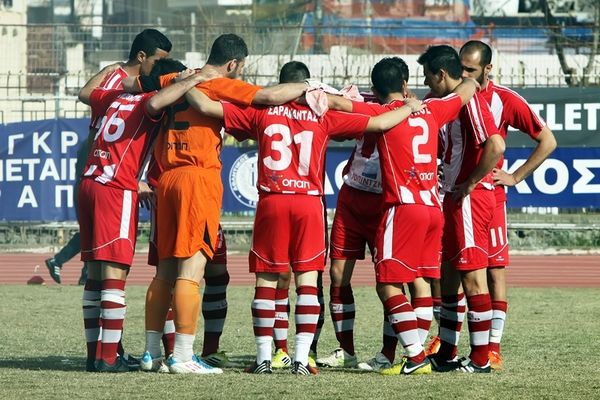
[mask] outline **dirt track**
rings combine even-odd
[[[512,256],[507,276],[509,286],[532,287],[600,287],[600,255],[587,256],[559,255],[550,256]],[[45,266],[44,260],[51,255],[45,254],[23,253],[1,253],[0,258],[0,284],[23,284],[34,275],[39,275],[43,277],[47,284],[54,284]],[[247,255],[230,255],[228,264],[231,277],[231,285],[249,285],[254,283],[254,275],[248,272]],[[146,266],[146,253],[141,253],[135,256],[134,263],[127,284],[147,285],[152,278],[155,268]],[[353,280],[353,286],[368,286],[374,282],[374,274],[371,262],[361,260],[355,269]],[[79,276],[81,263],[77,261],[71,261],[63,266],[62,277],[63,284],[76,284]],[[326,275],[325,279],[327,286],[329,280]],[[35,265],[39,266],[35,274]]]

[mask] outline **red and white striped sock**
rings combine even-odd
[[[102,360],[108,364],[114,364],[116,360],[118,347],[121,337],[126,310],[125,299],[125,281],[116,279],[106,279],[102,280],[101,300],[102,345],[101,356]]]
[[[204,336],[202,356],[206,356],[217,352],[219,348],[219,344],[228,310],[227,296],[227,289],[230,279],[229,273],[226,271],[223,275],[205,278],[205,285],[202,303],[202,313],[204,320]]]
[[[175,338],[175,332],[174,313],[172,308],[170,307],[167,312],[162,336],[162,341],[164,349],[165,358],[166,358],[173,353]]]
[[[312,344],[311,343],[310,349],[317,355],[317,351],[318,343],[323,325],[324,325],[324,296],[322,287],[317,287],[318,293],[318,302],[320,309],[318,316],[318,320]]]
[[[275,317],[275,288],[263,287],[256,287],[254,298],[252,304],[253,328],[257,349],[257,355],[256,360],[257,364],[261,364],[264,360],[271,360],[271,350],[273,335],[273,328]]]
[[[276,289],[275,306],[274,338],[274,344],[276,349],[283,349],[287,354],[288,350],[288,345],[287,341],[288,337],[289,319],[289,314],[290,310],[288,293],[289,289]]]
[[[99,343],[100,336],[101,294],[102,285],[101,281],[88,279],[84,287],[82,302],[83,314],[87,353],[87,361],[94,361],[96,358],[96,350]]]
[[[464,293],[457,294],[459,295],[442,296],[442,301],[440,317],[440,335],[441,343],[440,348],[436,356],[443,360],[448,360],[453,359],[457,355],[460,333],[464,319],[466,307],[466,303]]]
[[[433,316],[433,302],[431,297],[412,298],[412,306],[416,315],[417,319],[418,330],[420,339],[422,345],[424,345],[427,339],[432,322]]]
[[[411,305],[404,294],[400,294],[387,299],[384,304],[391,325],[399,341],[403,346],[406,352],[407,357],[412,361],[417,362],[422,362],[425,358],[424,350],[419,337],[417,322],[417,318]]]
[[[484,366],[488,363],[489,335],[491,326],[492,312],[492,306],[489,293],[467,297],[468,310],[467,315],[471,349],[470,358],[477,366]]]
[[[489,344],[489,350],[494,351],[500,353],[500,345],[503,333],[508,305],[506,301],[492,301],[492,317],[490,333]]]
[[[351,355],[355,354],[353,338],[353,331],[355,316],[355,304],[351,285],[339,287],[330,286],[330,302],[329,307],[336,337],[339,343],[341,348]]]
[[[388,314],[384,311],[383,332],[383,345],[381,353],[385,355],[392,364],[394,362],[398,339],[389,321]]]
[[[295,318],[296,328],[294,361],[299,362],[303,365],[307,365],[309,353],[317,327],[320,312],[322,308],[318,300],[318,291],[317,287],[307,286],[300,286],[296,288],[297,300],[295,310]]]

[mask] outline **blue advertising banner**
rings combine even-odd
[[[0,221],[60,221],[76,219],[73,198],[73,184],[75,180],[76,152],[88,133],[88,121],[84,119],[62,119],[12,124],[0,126]],[[570,147],[557,149],[531,177],[508,191],[508,207],[600,208],[600,148],[581,148]],[[257,199],[257,192],[255,187],[257,154],[255,149],[227,147],[222,151],[224,189],[223,210],[229,212],[254,210]],[[330,209],[335,207],[338,191],[342,184],[341,171],[351,151],[350,147],[333,147],[328,149],[325,182],[326,203]],[[505,168],[512,172],[528,158],[532,148],[508,148],[505,155]]]

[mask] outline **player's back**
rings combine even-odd
[[[159,122],[146,114],[145,103],[154,93],[134,95],[122,91],[97,89],[92,94],[91,100],[92,108],[104,109],[105,104],[109,104],[98,128],[84,171],[83,177],[92,177],[98,182],[106,185],[129,190],[137,190],[137,183],[142,172],[142,168],[156,135]]]
[[[240,108],[228,103],[224,103],[226,131],[246,131],[258,141],[259,162],[258,167],[258,189],[263,192],[291,194],[295,193],[313,195],[323,195],[324,168],[326,147],[330,137],[334,136],[350,138],[362,135],[369,117],[330,111],[319,119],[308,106],[292,102],[283,105],[260,108],[251,107]]]

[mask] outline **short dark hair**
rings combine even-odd
[[[404,82],[409,80],[409,71],[408,66],[405,61],[398,57],[386,57],[376,63],[371,72],[371,80],[374,88],[380,96],[386,97],[391,93],[401,93],[404,89]]]
[[[178,61],[170,58],[162,58],[157,60],[156,59],[149,76],[139,76],[139,81],[143,92],[149,92],[161,89],[160,80],[160,76],[175,72],[180,72],[187,69],[185,65]]]
[[[492,56],[492,51],[491,47],[487,44],[481,41],[477,40],[470,40],[464,44],[461,48],[459,53],[462,54],[465,52],[472,53],[476,51],[480,52],[480,66],[484,67],[487,65],[491,64]]]
[[[232,60],[242,60],[248,56],[248,49],[244,40],[236,34],[223,34],[216,39],[213,44],[207,62],[207,64],[215,66],[221,66]]]
[[[308,68],[304,63],[297,61],[291,61],[285,64],[284,64],[280,71],[279,79],[279,83],[293,83],[302,82],[305,80],[310,78],[310,72]]]
[[[139,51],[143,51],[148,57],[154,55],[157,49],[160,49],[170,53],[172,48],[172,44],[167,37],[156,29],[145,29],[134,38],[129,55],[129,60],[132,60],[136,58]]]
[[[462,65],[459,56],[455,49],[447,45],[430,46],[422,55],[420,55],[417,61],[420,65],[426,66],[432,73],[436,74],[442,69],[446,71],[451,78],[456,79],[460,79],[462,75]]]

